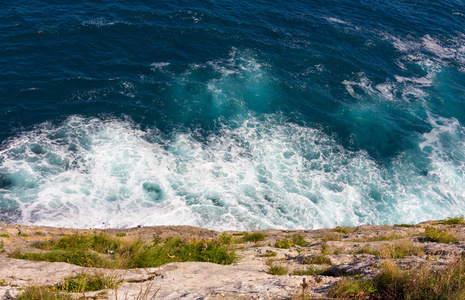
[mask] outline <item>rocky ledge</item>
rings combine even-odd
[[[239,232],[220,233],[215,231],[185,226],[164,226],[121,229],[84,230],[21,225],[0,223],[1,262],[0,267],[0,299],[14,299],[24,287],[32,285],[51,286],[58,284],[68,277],[84,272],[97,272],[96,268],[86,268],[61,262],[42,262],[10,258],[11,253],[18,250],[25,252],[33,251],[31,247],[35,242],[55,239],[72,234],[102,232],[112,235],[125,233],[125,238],[138,238],[150,240],[172,236],[180,236],[187,239],[209,240],[230,237],[232,242],[228,247],[235,249],[238,259],[230,265],[196,262],[181,262],[171,263],[155,268],[121,270],[117,269],[101,269],[100,271],[116,276],[122,283],[118,288],[83,293],[87,299],[142,299],[141,295],[145,293],[145,299],[296,299],[304,292],[306,296],[315,299],[328,297],[328,290],[345,276],[354,275],[368,279],[373,278],[380,272],[379,267],[388,259],[403,269],[418,269],[426,265],[440,269],[465,252],[465,225],[436,221],[430,221],[414,225],[341,227],[331,229],[309,230],[270,230],[258,231],[263,235],[262,240],[249,242],[239,239],[243,233]],[[425,231],[432,227],[439,232],[446,232],[457,238],[453,243],[439,243],[425,237]],[[401,243],[407,243],[411,249],[418,249],[398,258],[388,252]],[[313,272],[307,270],[322,270]],[[82,294],[75,296],[83,298]],[[272,275],[276,273],[285,275]]]

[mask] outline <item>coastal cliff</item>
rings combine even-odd
[[[57,287],[68,278],[82,274],[102,274],[115,280],[119,284],[95,291],[69,294],[76,298],[98,299],[300,299],[337,297],[333,289],[346,279],[371,281],[377,278],[387,263],[401,270],[442,270],[462,256],[465,251],[465,226],[461,217],[440,221],[429,221],[414,225],[338,227],[331,229],[307,230],[268,230],[253,232],[221,232],[186,226],[164,226],[123,229],[95,229],[91,230],[59,228],[0,223],[1,262],[0,267],[0,299],[16,299],[28,286]],[[199,261],[172,262],[156,267],[121,269],[116,267],[106,268],[85,267],[63,262],[36,261],[16,258],[19,253],[44,253],[49,250],[36,248],[38,242],[54,241],[73,235],[78,236],[105,235],[123,241],[152,241],[156,239],[161,241],[174,237],[189,241],[204,241],[205,249],[209,247],[208,241],[216,241],[235,254],[234,262],[225,265]],[[370,291],[361,290],[354,294],[339,294],[354,299],[365,299],[370,297]],[[171,258],[176,256],[167,254]]]

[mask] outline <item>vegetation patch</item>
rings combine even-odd
[[[382,235],[378,235],[361,239],[354,239],[350,241],[357,242],[368,242],[387,241],[391,241],[395,240],[404,239],[405,237],[405,236],[395,233],[391,233],[393,234]]]
[[[301,262],[304,264],[315,264],[322,265],[324,264],[331,265],[331,261],[330,260],[327,256],[323,254],[318,254],[320,255],[316,255],[303,258],[305,259]]]
[[[162,241],[158,238],[151,243],[145,243],[139,239],[130,241],[120,240],[105,234],[85,235],[74,234],[57,240],[38,243],[34,246],[40,249],[47,250],[47,252],[37,253],[23,253],[19,251],[13,252],[10,256],[14,258],[19,258],[32,260],[58,262],[66,262],[86,267],[119,268],[136,268],[155,267],[172,262],[198,261],[203,262],[209,262],[221,264],[231,264],[236,258],[234,251],[217,241],[189,240],[191,241],[184,240],[178,237],[172,237]]]
[[[0,238],[1,237],[9,238],[11,236],[7,234],[0,234]]]
[[[60,293],[60,292],[55,290],[51,290],[45,287],[39,286],[27,286],[22,292],[19,296],[14,299],[17,300],[71,300],[73,299],[71,295],[67,294]]]
[[[367,299],[365,298],[371,299],[369,297],[374,295],[377,291],[375,282],[371,281],[364,280],[360,278],[343,278],[334,286],[330,292],[330,296],[341,299]],[[397,299],[396,297],[391,299]]]
[[[277,253],[273,251],[267,250],[264,255],[263,253],[261,256],[264,257],[272,257],[277,256]]]
[[[232,243],[233,243],[234,239],[233,241],[233,236],[231,234],[223,233],[222,233],[219,238],[219,242],[223,244],[228,245]]]
[[[322,237],[323,240],[326,241],[341,241],[342,239],[342,235],[339,233],[326,232]]]
[[[401,259],[407,256],[419,256],[424,254],[424,247],[419,247],[415,246],[411,241],[404,239],[391,244],[391,243],[383,245],[378,249],[373,249],[368,245],[364,247],[360,248],[361,249],[355,253],[358,254],[362,254],[364,253],[373,255],[384,258],[391,259]]]
[[[267,263],[268,268],[267,273],[271,275],[287,275],[289,271],[288,267],[279,264],[275,264],[273,260],[268,260]]]
[[[287,239],[282,239],[284,240],[277,239],[274,246],[277,248],[286,249],[288,249],[293,246],[293,242]]]
[[[426,266],[418,270],[408,270],[404,271],[398,268],[391,260],[387,260],[385,264],[381,267],[381,273],[373,280],[363,280],[359,278],[345,278],[332,288],[330,295],[337,298],[350,299],[410,299],[414,300],[427,299],[465,299],[465,258],[459,258],[445,268],[438,271]]]
[[[127,236],[127,233],[123,232],[121,233],[117,233],[116,236],[119,237],[123,237]]]
[[[298,234],[294,234],[291,239],[293,243],[294,244],[303,247],[307,247],[311,244],[309,242],[305,241],[304,237],[302,235]]]
[[[257,242],[265,240],[265,235],[259,232],[257,232],[250,234],[246,232],[244,235],[244,241],[247,242]]]
[[[420,225],[408,224],[395,224],[394,227],[403,227],[410,228],[417,227],[421,227]]]
[[[330,275],[328,271],[328,269],[323,269],[317,268],[310,266],[308,266],[307,269],[295,270],[293,271],[293,275],[307,276],[311,276],[322,275],[328,276]]]
[[[56,289],[66,292],[81,293],[91,291],[96,291],[104,289],[116,289],[121,283],[116,276],[105,275],[103,272],[97,272],[93,274],[82,273],[72,277],[67,278],[60,284],[56,286]]]
[[[446,230],[439,230],[431,226],[425,228],[425,230],[424,235],[427,241],[441,243],[454,243],[459,241],[459,239],[453,235],[453,234]]]
[[[21,233],[23,234],[20,234],[20,236],[25,237],[29,237],[29,235],[25,233]]]
[[[448,225],[463,225],[465,224],[464,215],[458,215],[460,216],[450,217],[446,220],[441,223],[441,224]]]

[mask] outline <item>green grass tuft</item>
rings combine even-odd
[[[444,230],[438,230],[435,228],[431,226],[425,228],[425,230],[424,235],[427,241],[441,243],[455,243],[459,241],[459,239],[453,235],[453,234],[448,231]]]
[[[259,232],[256,232],[251,234],[247,233],[244,234],[244,241],[249,242],[256,242],[265,240],[265,235]]]
[[[91,291],[96,291],[104,289],[114,289],[118,287],[121,283],[116,276],[112,276],[106,275],[102,272],[97,272],[93,274],[89,274],[83,273],[65,279],[62,283],[57,285],[56,288],[57,289],[65,292],[80,293]]]
[[[19,296],[14,299],[17,300],[71,300],[73,299],[71,295],[67,294],[63,294],[58,291],[54,291],[49,289],[45,287],[37,286],[29,286],[23,290]]]
[[[309,242],[305,241],[304,237],[302,235],[298,234],[294,234],[291,239],[294,244],[303,247],[307,247],[311,244]]]
[[[287,275],[289,271],[288,267],[282,265],[276,264],[271,260],[270,260],[268,261],[267,262],[268,268],[267,273],[271,275]]]
[[[328,272],[328,270],[326,269],[315,268],[309,265],[307,269],[295,270],[293,271],[293,275],[307,276],[324,275],[329,275]]]
[[[123,232],[121,233],[117,233],[116,236],[119,237],[123,237],[127,236],[127,233]]]
[[[0,234],[0,238],[1,237],[9,238],[11,236],[7,234]]]
[[[330,260],[326,255],[322,254],[317,254],[319,255],[310,256],[305,258],[302,262],[304,264],[315,264],[322,265],[324,264],[331,265],[331,261]]]

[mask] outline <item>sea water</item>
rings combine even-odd
[[[33,0],[4,2],[0,14],[0,222],[82,228],[95,227],[130,227],[140,225],[190,225],[219,230],[286,229],[307,229],[346,225],[410,223],[453,216],[465,212],[465,6],[463,1],[364,1],[360,0],[316,1],[198,1],[41,1]]]

